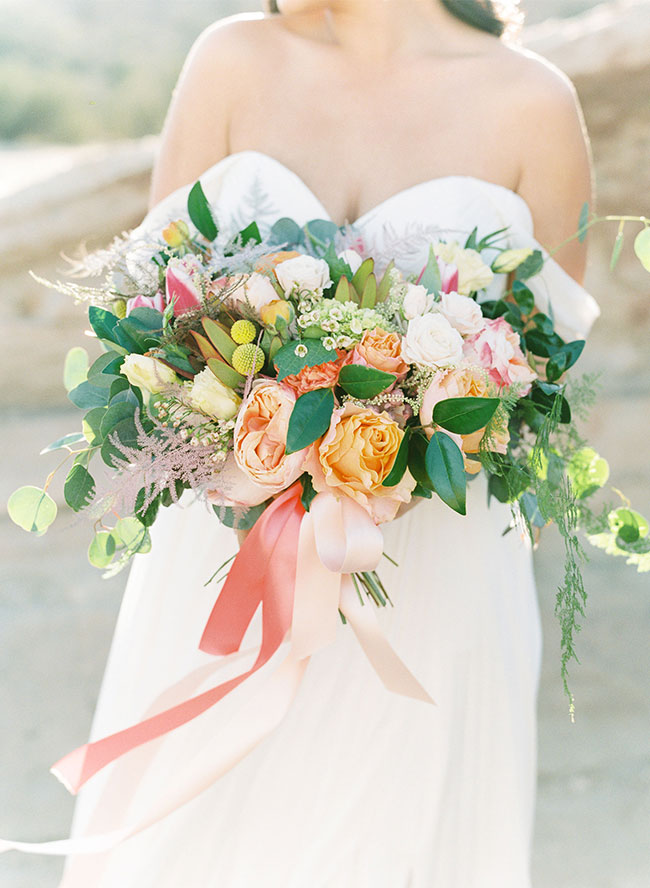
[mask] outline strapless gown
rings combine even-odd
[[[528,888],[536,777],[536,702],[541,650],[540,624],[529,545],[517,532],[501,535],[510,518],[509,508],[494,501],[488,508],[485,484],[481,476],[470,483],[467,519],[455,514],[436,498],[423,502],[384,529],[385,550],[400,566],[383,563],[380,571],[396,605],[380,612],[380,619],[395,649],[437,702],[433,706],[389,693],[374,674],[350,630],[341,625],[336,642],[313,656],[295,702],[279,728],[227,774],[186,806],[108,854],[68,859],[62,888]],[[217,590],[203,584],[236,549],[235,537],[200,503],[166,509],[154,527],[152,553],[136,557],[128,582],[91,732],[94,739],[139,720],[163,689],[212,659],[196,649]],[[465,175],[430,180],[396,194],[354,222],[366,245],[411,270],[421,268],[427,256],[426,237],[464,238],[476,224],[481,234],[508,226],[510,246],[535,246],[531,214],[523,198],[504,187]],[[219,744],[220,716],[209,712],[158,742],[145,774],[111,765],[81,791],[75,813],[74,836],[119,826],[124,810],[144,811],[170,779],[177,777],[190,760]],[[328,215],[319,200],[293,172],[266,154],[245,150],[222,160],[200,177],[222,228],[237,230],[255,217],[264,225],[286,215],[301,223]],[[552,260],[532,283],[539,307],[546,310],[550,299],[559,326],[567,336],[584,336],[599,311],[592,298]],[[182,188],[153,210],[142,225],[143,233],[179,216],[188,191]],[[245,705],[265,677],[261,673],[230,696],[230,710]]]

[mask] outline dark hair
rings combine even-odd
[[[511,2],[499,2],[499,0],[438,0],[454,16],[471,26],[490,33],[500,37],[511,27],[519,23],[520,17],[517,9],[519,0],[511,0]],[[275,0],[267,0],[267,5],[271,12],[279,12]]]

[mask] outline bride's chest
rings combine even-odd
[[[503,151],[506,114],[485,99],[484,90],[471,89],[469,79],[454,84],[448,76],[440,77],[433,87],[425,78],[405,77],[392,82],[355,84],[339,77],[315,79],[309,70],[303,77],[294,76],[291,82],[270,79],[234,107],[230,129],[230,152],[255,149],[275,157],[298,174],[302,181],[319,197],[332,219],[340,223],[354,220],[395,193],[432,178],[453,175],[469,175],[515,189],[520,163],[513,151]]]

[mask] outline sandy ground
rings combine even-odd
[[[558,675],[558,636],[552,612],[555,585],[559,577],[561,547],[553,534],[548,534],[537,557],[539,593],[544,618],[545,648],[540,704],[539,790],[534,862],[534,888],[646,888],[650,882],[650,855],[647,840],[650,824],[650,703],[648,692],[650,673],[650,604],[648,576],[639,576],[595,553],[584,571],[590,595],[588,619],[579,642],[582,665],[573,669],[578,711],[576,725],[570,723]],[[72,809],[71,798],[47,771],[52,762],[86,738],[123,587],[123,578],[104,581],[87,564],[83,553],[89,539],[89,527],[64,513],[59,527],[40,540],[31,537],[0,518],[0,708],[5,726],[0,763],[0,835],[42,840],[66,835]],[[7,455],[0,495],[2,503],[18,480],[39,482],[55,463],[54,455],[37,460],[38,447],[73,428],[76,417],[67,410],[41,411],[20,417],[10,414],[3,419],[0,428]],[[13,853],[0,858],[1,888],[55,888],[62,863],[56,859],[24,856]],[[648,502],[648,487],[637,491],[641,501]]]

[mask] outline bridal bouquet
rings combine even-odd
[[[281,218],[263,238],[255,221],[230,238],[222,235],[199,182],[189,193],[187,214],[153,235],[137,230],[85,261],[106,280],[99,289],[58,285],[89,303],[88,322],[105,351],[90,365],[84,349],[73,349],[66,362],[65,379],[71,401],[84,412],[81,429],[45,449],[66,449],[72,462],[64,487],[66,503],[75,511],[85,510],[96,523],[89,559],[110,575],[150,547],[149,531],[159,512],[189,490],[207,500],[223,523],[252,531],[229,573],[239,596],[250,583],[243,575],[263,550],[269,559],[257,567],[269,574],[275,556],[280,574],[294,564],[296,590],[309,574],[312,588],[327,586],[326,573],[340,577],[323,608],[310,616],[331,626],[331,613],[354,623],[352,597],[385,605],[390,597],[376,571],[383,549],[377,526],[394,520],[413,499],[438,497],[448,508],[465,515],[467,486],[481,471],[487,475],[489,496],[512,506],[513,524],[536,541],[543,526],[555,522],[566,542],[566,571],[556,604],[563,631],[563,675],[566,682],[575,629],[586,598],[578,565],[583,555],[577,532],[582,529],[592,543],[644,570],[650,570],[649,523],[626,502],[589,505],[608,480],[608,464],[581,438],[574,423],[593,399],[590,379],[570,380],[565,374],[579,359],[585,342],[561,339],[552,315],[538,311],[528,281],[542,270],[545,259],[540,251],[501,247],[504,231],[473,232],[464,243],[432,241],[427,262],[418,274],[406,274],[386,257],[368,256],[362,240],[342,242],[339,228],[319,219],[302,226]],[[9,501],[10,516],[27,530],[42,534],[56,517],[56,506],[46,488],[22,487]],[[491,300],[486,291],[497,275],[507,277],[504,296]],[[638,255],[647,263],[648,227],[637,238]],[[92,475],[89,464],[97,456],[106,468]],[[294,635],[300,618],[294,602]]]

